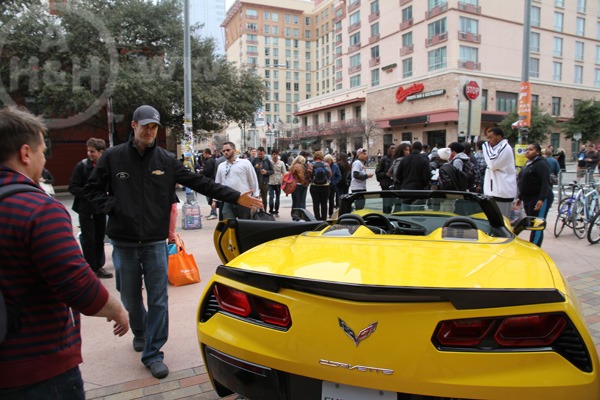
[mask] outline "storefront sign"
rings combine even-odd
[[[441,89],[433,91],[420,93],[408,96],[405,99],[409,101],[422,99],[437,96],[442,95],[446,93],[446,89]]]
[[[407,97],[416,93],[422,92],[424,89],[424,84],[422,83],[416,83],[405,89],[403,87],[399,87],[397,90],[395,95],[397,103],[402,103]]]

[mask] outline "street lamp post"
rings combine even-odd
[[[265,133],[265,134],[267,137],[267,149],[269,153],[272,151],[272,139],[274,134],[269,127]]]

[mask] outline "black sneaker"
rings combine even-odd
[[[94,271],[97,277],[103,279],[108,278],[112,278],[113,276],[113,274],[105,271],[103,268],[99,268],[98,270]]]
[[[145,337],[134,337],[133,342],[133,349],[137,352],[142,352],[144,349],[146,342],[146,341]]]
[[[160,379],[167,377],[169,373],[169,369],[168,368],[164,363],[163,361],[156,361],[146,366],[146,367],[150,369],[152,374],[155,378]]]

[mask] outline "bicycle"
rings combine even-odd
[[[595,215],[590,222],[587,233],[587,237],[588,241],[592,244],[597,244],[600,240],[600,211],[595,214]]]
[[[599,195],[594,182],[583,185],[577,194],[575,202],[572,209],[573,221],[573,229],[576,236],[581,239],[585,237],[588,230],[588,226],[593,217],[598,211],[600,206],[599,203]]]
[[[573,183],[566,185],[562,185],[561,190],[570,187],[572,190],[571,196],[560,201],[558,208],[558,214],[555,222],[554,229],[554,234],[557,239],[562,232],[565,226],[573,229],[573,206],[576,200],[576,193],[580,190],[581,186],[575,180]]]

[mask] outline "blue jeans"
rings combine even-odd
[[[13,389],[0,389],[0,398],[4,400],[23,400],[36,399],[59,400],[85,400],[84,385],[79,368],[78,366],[67,371],[52,378],[39,382],[35,384]]]
[[[166,241],[162,241],[136,244],[138,243],[113,242],[113,263],[115,267],[117,289],[120,293],[122,302],[129,314],[130,326],[133,333],[136,337],[146,337],[146,342],[141,361],[147,366],[156,361],[163,361],[164,355],[160,350],[166,342],[168,338],[169,321],[168,314],[168,257]],[[142,279],[146,288],[148,309],[147,311],[144,305],[142,290]]]

